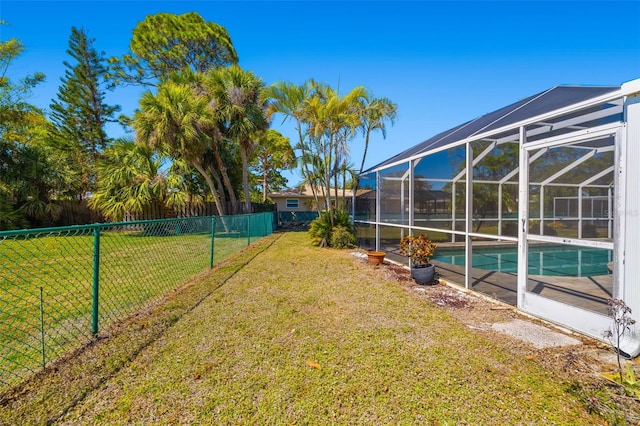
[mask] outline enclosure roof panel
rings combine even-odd
[[[434,150],[474,136],[511,125],[557,110],[595,98],[619,90],[621,86],[557,86],[550,89],[531,96],[440,133],[386,160],[368,169],[364,173]]]

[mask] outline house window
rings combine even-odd
[[[286,199],[286,208],[290,209],[295,208],[295,209],[299,208],[299,200],[297,199]]]

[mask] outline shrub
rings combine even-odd
[[[322,240],[323,242],[328,243],[331,231],[331,226],[330,219],[327,213],[325,212],[315,219],[310,223],[310,227],[308,232],[311,238],[314,245],[322,244]]]
[[[356,244],[356,238],[351,229],[343,226],[337,226],[332,229],[330,240],[330,246],[336,248],[340,249],[349,248],[354,248]]]
[[[314,244],[319,245],[329,245],[331,240],[332,227],[329,212],[324,211],[319,217],[312,221],[308,232],[311,237]],[[337,210],[333,212],[334,219],[334,223],[333,227],[343,227],[351,230],[353,226],[350,219],[348,211],[344,210]]]

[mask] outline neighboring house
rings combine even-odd
[[[315,199],[312,191],[310,185],[306,185],[299,188],[288,188],[282,191],[268,194],[274,202],[277,211],[284,212],[316,211]],[[336,198],[333,187],[330,192],[332,205],[335,206],[337,201],[339,206],[348,205],[350,207],[353,195],[353,190],[349,189],[344,190],[344,201],[343,199],[343,190],[338,188],[338,198]],[[318,201],[322,204],[325,200],[323,188],[319,188]]]

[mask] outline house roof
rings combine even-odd
[[[285,189],[277,192],[269,193],[269,197],[274,198],[290,198],[294,197],[298,198],[306,196],[300,192],[298,188],[287,188]]]
[[[313,193],[309,185],[305,185],[298,188],[288,188],[277,192],[271,193],[268,195],[272,198],[313,198]],[[346,189],[344,192],[346,197],[348,198],[353,196],[353,189]],[[324,188],[320,187],[318,195],[320,197],[324,197]],[[342,198],[343,191],[342,189],[338,189],[338,196]],[[331,195],[333,197],[335,189],[331,187]],[[358,190],[358,195],[363,191],[368,191],[366,190]]]
[[[426,201],[451,200],[451,194],[445,191],[440,190],[422,189],[416,189],[417,199],[422,201]],[[398,190],[382,190],[381,193],[381,199],[400,199],[402,195],[402,191]],[[376,198],[376,193],[372,190],[368,190],[364,192],[370,192],[370,194],[366,194],[363,198]]]
[[[440,133],[386,160],[366,170],[363,174],[406,159],[423,154],[468,138],[477,135],[499,129],[557,110],[611,93],[620,90],[620,86],[557,86],[555,87],[531,96]],[[595,107],[601,109],[607,106]]]

